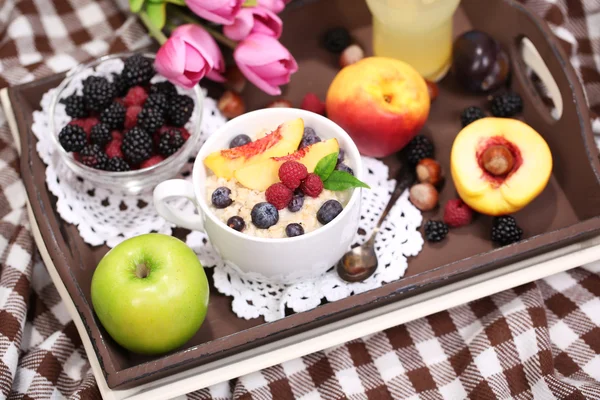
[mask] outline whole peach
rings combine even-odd
[[[416,135],[426,122],[430,108],[430,99],[426,82],[413,67],[401,61],[383,57],[370,57],[341,69],[329,87],[326,99],[327,116],[348,132],[363,155],[377,157],[384,157],[400,150]]]

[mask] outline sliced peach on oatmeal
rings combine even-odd
[[[257,140],[248,144],[230,149],[225,149],[216,151],[208,155],[204,160],[204,164],[208,168],[218,177],[228,179],[232,178],[234,171],[243,167],[262,161],[271,157],[278,157],[287,155],[294,152],[298,147],[302,138],[304,130],[304,122],[300,117],[281,124],[276,130]]]
[[[324,157],[332,153],[339,152],[339,145],[337,139],[333,138],[307,146],[291,154],[281,157],[273,157],[237,170],[234,172],[234,176],[240,184],[249,189],[264,191],[271,185],[280,181],[279,176],[279,167],[286,161],[296,161],[306,166],[309,173],[313,172],[318,162]]]
[[[488,117],[475,121],[460,131],[453,143],[451,154],[451,173],[457,191],[462,200],[473,209],[481,213],[494,216],[510,214],[520,210],[536,198],[546,186],[551,175],[553,162],[549,147],[540,134],[527,124],[516,119]]]

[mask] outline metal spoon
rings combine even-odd
[[[365,280],[369,277],[376,271],[378,264],[377,257],[375,251],[375,238],[386,217],[402,193],[414,182],[415,178],[412,170],[405,160],[396,176],[396,185],[388,203],[379,220],[368,241],[361,245],[356,247],[344,254],[338,263],[336,269],[341,279],[350,282],[357,282]]]

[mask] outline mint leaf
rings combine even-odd
[[[313,172],[318,175],[324,183],[326,181],[334,169],[337,163],[338,152],[334,152],[322,158],[317,164]]]
[[[324,182],[324,188],[329,190],[336,191],[341,191],[356,187],[370,188],[368,185],[349,173],[344,171],[333,170],[330,174],[328,178]]]

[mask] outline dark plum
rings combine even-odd
[[[510,72],[510,61],[508,56],[500,44],[494,39],[486,33],[476,30],[472,30],[463,34],[456,39],[453,46],[452,63],[452,72],[455,78],[461,86],[470,91],[475,92],[490,92],[504,85],[508,79]]]

